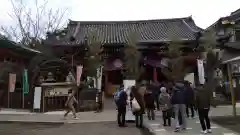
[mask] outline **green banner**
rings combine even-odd
[[[28,94],[29,93],[29,89],[28,78],[28,73],[27,69],[24,69],[23,76],[23,83],[22,88],[23,86],[23,92],[24,94]]]

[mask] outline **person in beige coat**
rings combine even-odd
[[[68,98],[65,104],[65,105],[67,108],[65,115],[64,113],[64,118],[66,118],[70,111],[71,112],[72,111],[74,119],[78,119],[76,115],[76,111],[74,107],[74,103],[77,103],[78,105],[78,102],[74,96],[74,91],[73,93],[71,89],[69,92]]]

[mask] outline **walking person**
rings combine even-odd
[[[64,118],[66,118],[68,114],[72,111],[73,115],[74,120],[75,119],[78,119],[76,115],[76,112],[74,107],[74,103],[78,104],[78,102],[74,96],[74,93],[71,89],[68,93],[68,98],[65,104],[65,105],[67,108],[65,115],[64,113]]]
[[[155,111],[154,97],[151,91],[149,90],[148,89],[144,95],[144,99],[147,111],[147,115],[149,120],[155,120],[155,114],[154,109]]]
[[[171,121],[172,111],[171,111],[172,109],[171,98],[169,94],[168,95],[167,91],[165,87],[163,87],[159,90],[161,90],[161,93],[159,97],[159,101],[162,106],[163,106],[162,109],[163,122],[164,124],[162,125],[167,126],[171,126]]]
[[[185,83],[186,89],[186,114],[188,118],[190,117],[189,112],[189,108],[191,112],[191,118],[193,119],[195,115],[195,111],[194,104],[195,102],[194,99],[195,101],[194,96],[194,91],[190,85],[190,83],[188,82]]]
[[[126,119],[125,121],[126,114],[127,98],[128,98],[127,94],[124,90],[124,89],[123,85],[121,85],[118,91],[114,94],[114,98],[117,108],[118,112],[117,116],[118,126],[121,127],[126,127]]]
[[[211,130],[211,126],[209,117],[209,113],[211,100],[211,96],[210,91],[209,91],[205,88],[201,87],[197,89],[196,101],[196,105],[198,112],[200,122],[202,129],[202,131],[201,132],[205,134],[213,132]]]
[[[160,93],[161,93],[160,89],[160,87],[161,89],[160,84],[157,83],[159,82],[154,82],[153,84],[154,98],[157,108],[157,110],[160,110],[159,97]]]
[[[186,112],[185,99],[186,97],[185,92],[185,88],[183,83],[181,82],[176,82],[173,88],[173,91],[171,100],[174,110],[175,118],[174,122],[175,128],[175,132],[181,131],[180,130],[181,127],[183,129],[181,130],[186,130],[186,117],[185,119]],[[182,123],[180,126],[178,118],[179,114],[179,113],[181,113],[181,117]]]

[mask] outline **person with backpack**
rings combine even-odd
[[[123,85],[121,85],[118,91],[114,94],[114,98],[117,108],[118,111],[117,118],[118,123],[119,127],[125,127],[126,125],[125,126],[126,121],[125,120],[126,114],[127,98],[128,98],[127,94],[124,90],[124,89]]]

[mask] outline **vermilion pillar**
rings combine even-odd
[[[109,88],[108,83],[108,71],[106,70],[104,70],[105,84],[104,88],[106,89],[104,90],[105,92],[103,93],[108,94],[109,92],[108,86]]]
[[[157,70],[155,66],[153,69],[153,80],[155,83],[158,82],[157,74]]]

